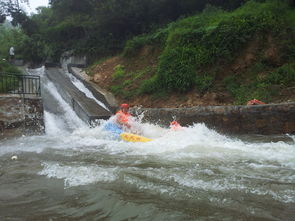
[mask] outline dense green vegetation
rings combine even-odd
[[[21,48],[24,38],[26,38],[25,34],[23,34],[22,30],[18,28],[14,28],[10,26],[6,25],[2,25],[4,26],[0,26],[0,56],[1,60],[4,59],[8,59],[8,55],[9,49],[11,46],[14,46],[16,50],[15,52],[16,52],[16,56],[20,56],[19,53],[17,53],[19,50],[17,49]]]
[[[87,54],[90,60],[94,60],[101,57],[114,54],[118,52],[124,47],[125,41],[137,35],[149,32],[170,22],[175,20],[181,16],[185,16],[202,10],[208,3],[221,6],[227,9],[232,9],[240,6],[245,0],[197,0],[112,0],[50,0],[50,8],[39,8],[38,14],[29,17],[25,15],[17,8],[17,1],[4,1],[0,3],[3,9],[0,15],[12,15],[14,24],[21,24],[24,31],[28,36],[25,49],[28,53],[30,48],[34,53],[32,57],[29,53],[27,59],[37,62],[41,60],[44,56],[56,60],[58,60],[62,52],[69,50],[73,50],[77,53]]]
[[[18,58],[22,57],[22,55],[18,53],[20,48],[22,47],[22,43],[23,41],[26,37],[23,33],[21,29],[17,28],[14,28],[6,24],[4,25],[0,26],[0,73],[19,73],[19,70],[8,62],[9,58],[9,48],[12,46],[16,47],[15,48],[16,58]]]
[[[233,95],[235,99],[235,104],[243,104],[247,101],[256,98],[267,102],[271,102],[273,97],[278,96],[281,90],[295,85],[295,62],[291,63],[287,63],[280,67],[276,68],[269,72],[267,76],[254,75],[252,74],[251,81],[244,83],[245,79],[242,80],[236,75],[231,76],[224,79],[227,88]]]
[[[12,65],[6,60],[0,60],[0,71],[1,75],[3,73],[14,73],[19,74],[22,72],[19,69]]]
[[[256,41],[259,48],[255,53],[255,63],[241,73],[234,73],[222,82],[235,98],[236,103],[241,104],[250,99],[254,98],[270,101],[272,96],[278,93],[278,88],[273,85],[288,86],[295,85],[294,71],[295,19],[295,10],[283,1],[268,1],[261,3],[254,1],[248,1],[245,5],[233,11],[225,11],[219,8],[208,6],[202,13],[179,20],[170,24],[166,27],[149,34],[136,37],[125,44],[124,55],[131,56],[143,46],[153,44],[163,45],[163,50],[159,59],[158,68],[154,76],[144,81],[139,90],[143,93],[159,93],[163,91],[173,91],[186,92],[194,88],[203,93],[207,91],[216,89],[215,82],[226,66],[230,66],[236,59],[252,42]],[[269,37],[274,39],[280,61],[274,65],[264,53],[267,48],[266,42]],[[260,72],[266,72],[266,79],[259,79]]]
[[[12,65],[6,60],[0,60],[0,93],[7,92],[7,91],[15,89],[15,88],[18,84],[19,81],[18,78],[7,78],[6,79],[5,74],[11,74],[9,73],[16,74],[21,74],[21,72],[19,69]]]
[[[35,35],[30,37],[24,33],[23,29],[5,24],[7,25],[0,25],[0,58],[8,60],[8,52],[10,47],[13,46],[15,49],[15,59],[22,59],[28,62],[39,63],[43,61],[46,56],[46,48],[44,43],[41,45],[37,35],[36,37]]]
[[[86,54],[91,63],[95,63],[103,58],[123,53],[125,59],[136,57],[142,48],[150,46],[160,51],[156,66],[150,67],[141,67],[141,70],[129,71],[122,65],[117,66],[114,71],[111,89],[114,93],[129,98],[136,95],[145,94],[166,94],[171,92],[184,93],[194,90],[201,94],[211,91],[226,90],[230,92],[238,104],[243,103],[248,99],[255,98],[270,101],[282,88],[294,86],[295,32],[295,24],[294,1],[288,0],[136,0],[51,0],[48,8],[44,7],[38,8],[38,14],[31,16],[23,14],[12,1],[1,1],[0,23],[4,21],[3,17],[9,15],[13,17],[13,24],[20,24],[23,29],[0,26],[0,55],[2,59],[7,57],[8,48],[12,45],[16,48],[16,55],[20,58],[35,63],[45,62],[45,60],[58,61],[62,53],[71,49],[77,54]],[[253,60],[233,71],[238,59],[243,60],[247,50],[252,47]],[[275,45],[273,55],[268,55],[269,45]]]

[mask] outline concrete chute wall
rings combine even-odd
[[[139,114],[144,113],[143,121],[146,121],[163,125],[168,126],[170,122],[175,119],[182,125],[187,126],[196,123],[204,123],[209,127],[215,129],[220,132],[230,134],[265,134],[269,135],[274,134],[295,134],[295,103],[283,103],[281,104],[255,105],[247,106],[207,106],[188,108],[161,108],[133,109],[133,112]]]
[[[85,122],[91,125],[95,121],[99,119],[108,119],[113,113],[98,105],[94,100],[88,97],[82,92],[77,88],[73,84],[70,79],[65,76],[62,69],[54,67],[47,67],[45,71],[47,76],[55,85],[60,94],[67,103],[70,104],[73,109],[80,118]]]

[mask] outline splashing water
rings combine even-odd
[[[239,138],[222,135],[202,124],[196,124],[178,131],[172,131],[157,125],[135,121],[134,125],[140,128],[142,135],[154,139],[149,143],[128,143],[113,137],[109,132],[104,130],[104,125],[113,120],[101,121],[99,126],[90,128],[83,123],[63,100],[52,83],[44,81],[45,99],[51,99],[61,110],[54,112],[45,109],[46,134],[42,136],[23,137],[15,139],[0,141],[0,212],[0,218],[5,219],[15,218],[36,220],[61,219],[94,220],[254,220],[292,220],[295,216],[295,140],[293,135],[283,136],[275,143],[271,137],[258,137],[251,136]],[[10,161],[11,155],[18,155],[18,160]],[[17,213],[14,209],[18,206]]]

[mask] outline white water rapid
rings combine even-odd
[[[102,128],[105,123],[92,129],[82,122],[58,93],[55,87],[44,75],[44,68],[32,70],[43,77],[42,93],[44,97],[46,134],[42,136],[24,137],[0,141],[0,220],[9,220],[13,218],[17,220],[158,220],[273,220],[292,221],[295,216],[295,137],[290,135],[276,137],[262,136],[251,136],[231,137],[220,134],[202,124],[197,124],[179,131],[174,131],[155,125],[139,123],[144,135],[154,140],[147,143],[129,143],[115,138]],[[12,155],[17,155],[18,159],[14,161],[10,160]]]

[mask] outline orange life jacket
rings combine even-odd
[[[128,113],[125,113],[120,110],[120,112],[119,110],[116,114],[117,118],[117,122],[121,124],[127,124],[129,120],[129,119],[132,115]]]

